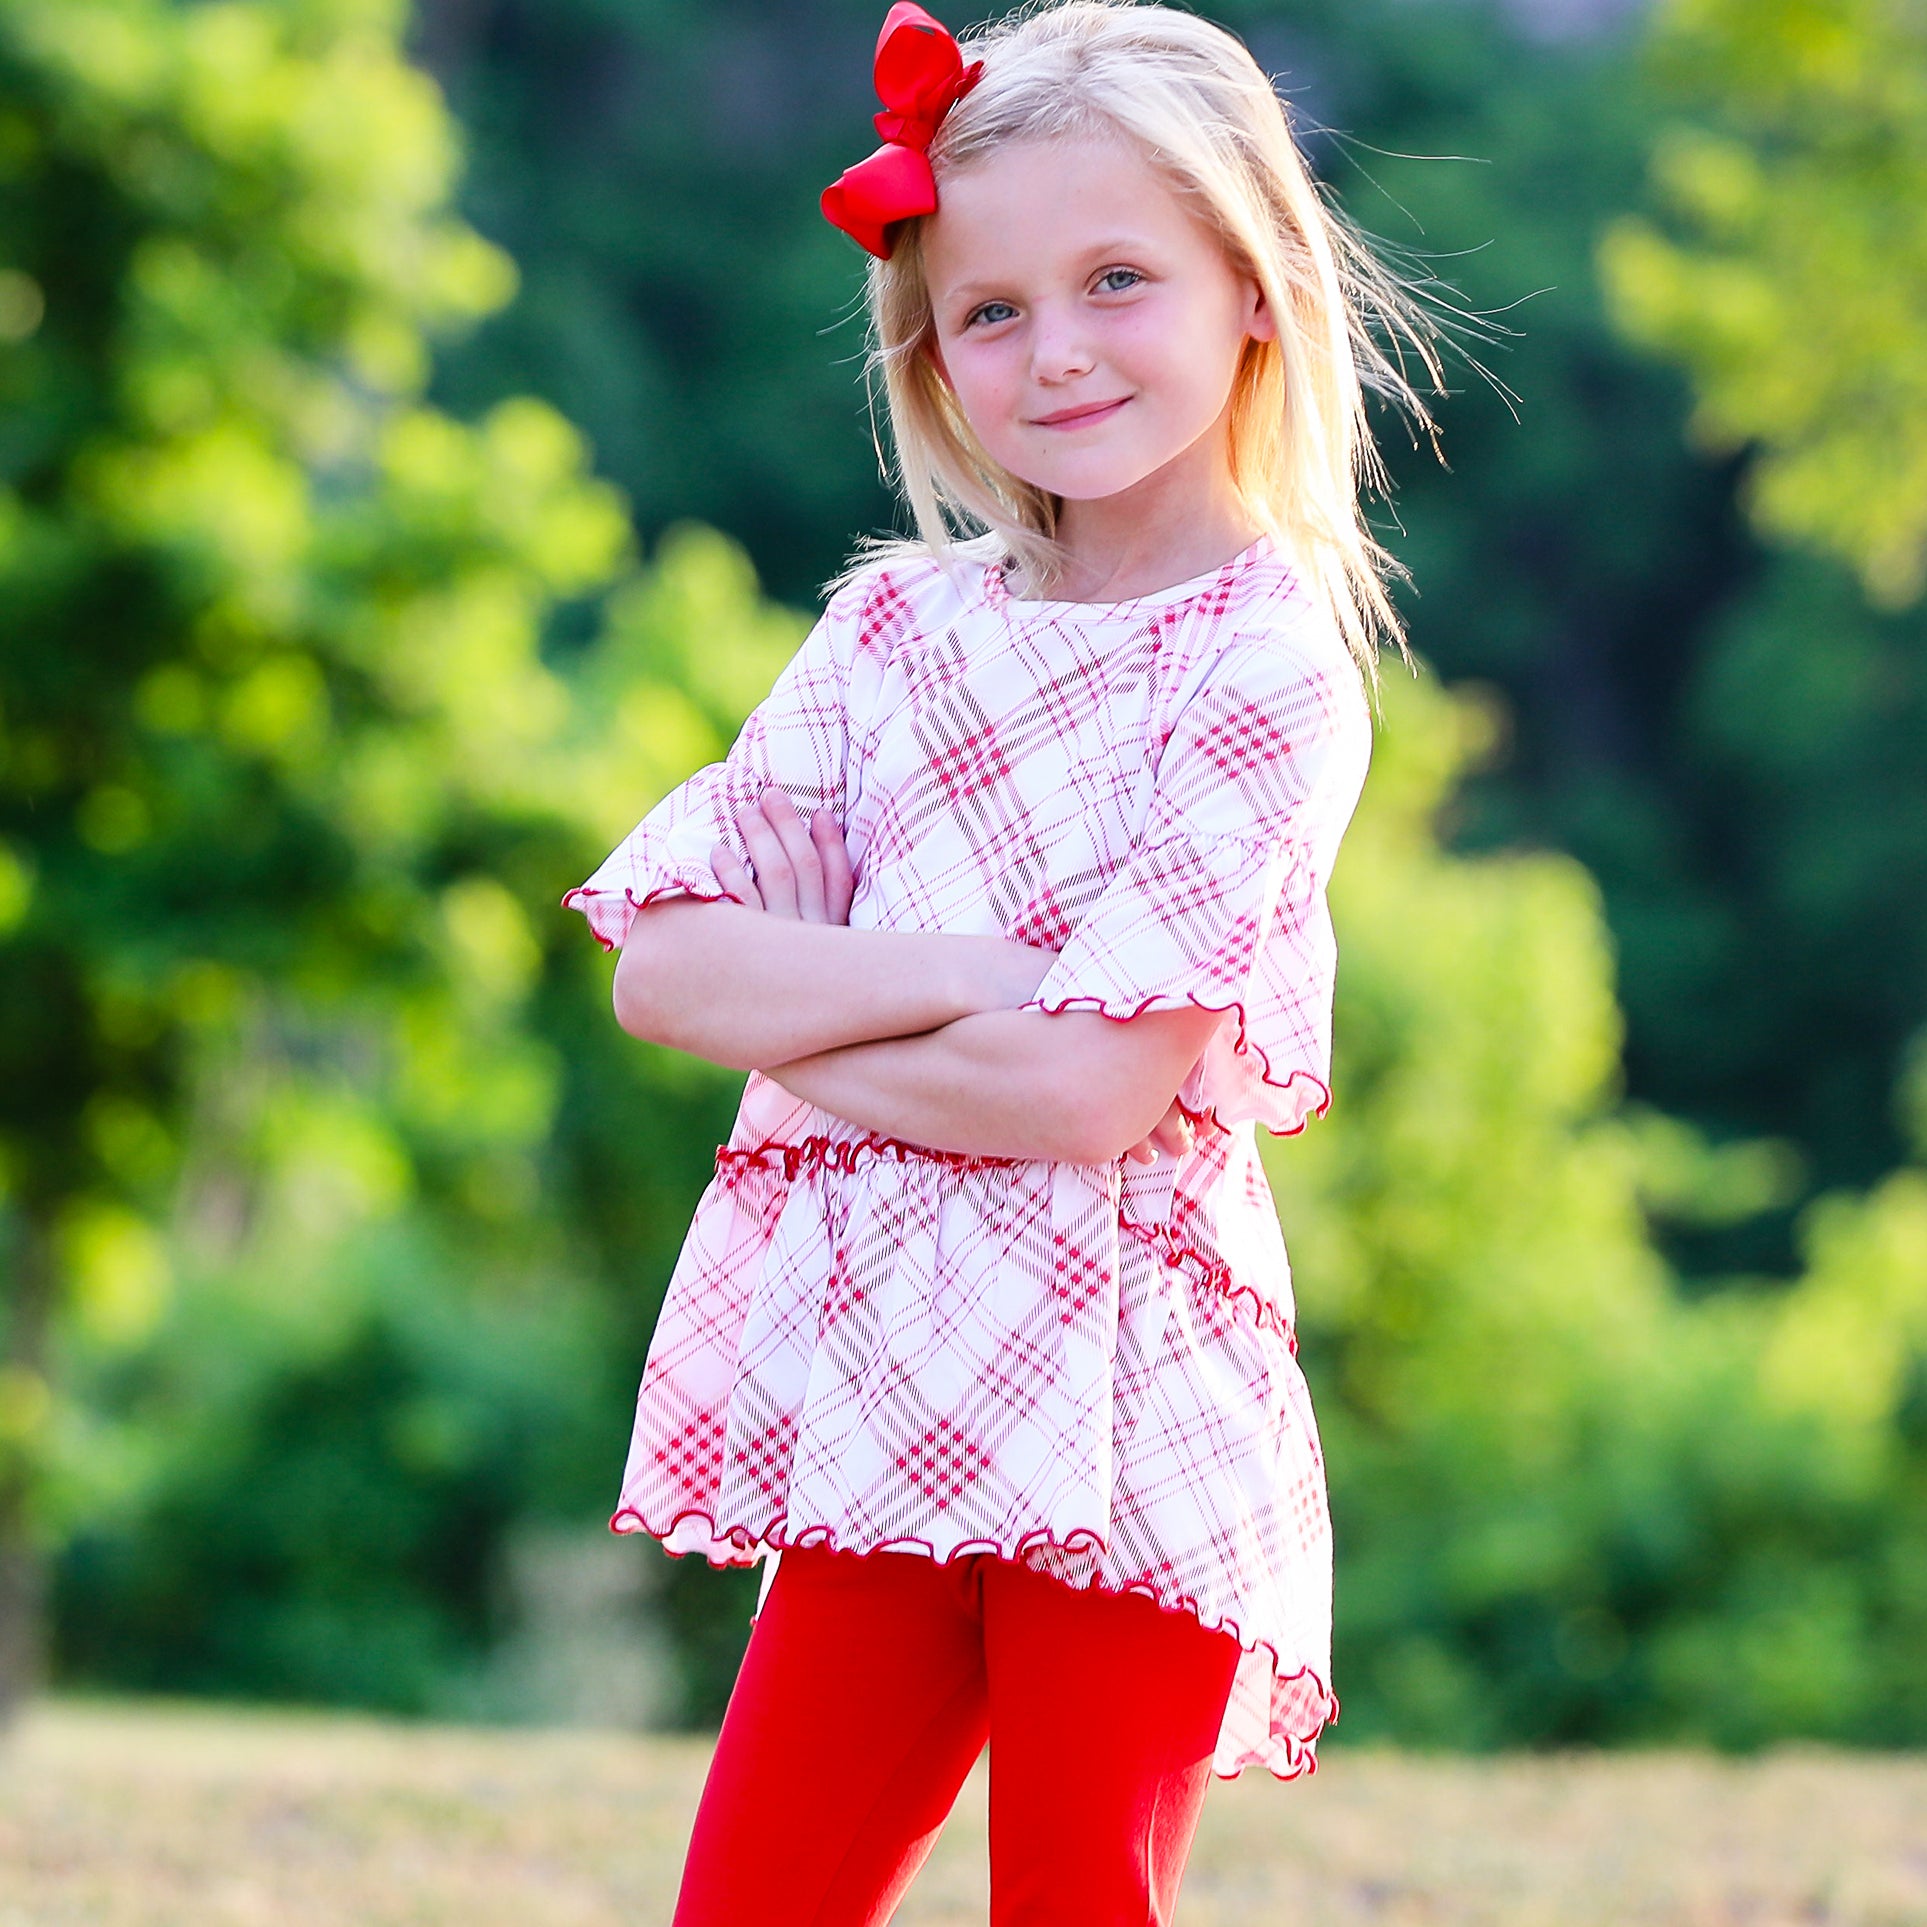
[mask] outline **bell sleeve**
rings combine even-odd
[[[1314,655],[1264,638],[1234,643],[1181,708],[1159,755],[1143,833],[1082,916],[1025,1010],[1091,1009],[1124,1022],[1148,1010],[1193,1004],[1225,1015],[1177,1094],[1187,1109],[1228,1126],[1250,1118],[1277,1135],[1293,1134],[1329,1106],[1330,1031],[1337,950],[1326,899],[1327,874],[1359,796],[1370,751],[1370,719],[1358,673],[1341,647]]]
[[[711,868],[710,851],[719,839],[747,862],[749,853],[735,816],[774,781],[805,819],[823,807],[845,822],[849,734],[844,646],[851,626],[847,594],[832,602],[760,704],[750,713],[725,758],[697,770],[658,802],[588,878],[561,897],[562,907],[580,910],[604,950],[621,948],[638,907],[676,893],[710,902],[728,897]]]

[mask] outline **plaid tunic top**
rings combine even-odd
[[[719,837],[747,856],[733,815],[773,779],[804,814],[827,806],[842,824],[856,879],[850,926],[1000,935],[1061,952],[1026,1010],[1094,1009],[1116,1020],[1189,1002],[1226,1013],[1177,1095],[1199,1126],[1192,1151],[1148,1166],[965,1156],[876,1135],[802,1101],[754,1070],[677,1262],[645,1365],[616,1526],[726,1563],[797,1544],[1021,1558],[1076,1585],[1138,1590],[1236,1636],[1244,1650],[1214,1762],[1221,1775],[1258,1763],[1286,1778],[1312,1769],[1316,1734],[1337,1709],[1329,1684],[1331,1549],[1321,1449],[1295,1346],[1289,1264],[1254,1132],[1294,1133],[1326,1106],[1335,953],[1325,883],[1366,774],[1371,726],[1360,678],[1331,619],[1264,539],[1217,571],[1153,595],[1105,605],[1019,600],[985,561],[888,561],[842,588],[727,754],[663,798],[586,882],[565,896],[607,948],[622,944],[636,906],[670,894],[721,898],[707,853]]]

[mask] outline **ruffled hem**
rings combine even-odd
[[[1155,1006],[1190,1006],[1214,1012],[1236,1011],[1239,1029],[1234,1048],[1236,1056],[1256,1058],[1261,1084],[1285,1094],[1295,1120],[1287,1124],[1275,1124],[1263,1117],[1257,1119],[1272,1136],[1298,1136],[1313,1117],[1322,1118],[1329,1109],[1333,1095],[1323,1079],[1303,1068],[1291,1068],[1281,1078],[1273,1073],[1270,1057],[1262,1045],[1249,1036],[1244,1002],[1238,998],[1225,1005],[1214,1005],[1190,992],[1156,991],[1146,995],[1131,1009],[1122,1008],[1120,998],[1089,994],[1073,994],[1048,1002],[1034,999],[1020,1007],[1055,1015],[1077,1007],[1088,1007],[1112,1021],[1128,1022]],[[1207,1118],[1220,1129],[1229,1128],[1219,1116],[1215,1104],[1196,1111],[1184,1106],[1188,1117]]]
[[[751,1565],[765,1552],[811,1548],[868,1554],[890,1551],[920,1554],[944,1566],[965,1555],[986,1554],[1019,1563],[1030,1550],[1047,1547],[1073,1554],[1104,1550],[1096,1533],[1074,1532],[1061,1539],[1043,1528],[1020,1535],[1013,1542],[966,1541],[941,1554],[931,1542],[911,1536],[859,1547],[839,1545],[834,1529],[821,1523],[793,1529],[782,1519],[759,1532],[743,1523],[719,1527],[713,1516],[695,1507],[677,1512],[665,1528],[651,1523],[639,1510],[624,1505],[610,1518],[609,1529],[616,1534],[653,1536],[676,1558],[700,1551],[718,1569]],[[1337,1723],[1341,1707],[1328,1679],[1310,1664],[1288,1670],[1275,1642],[1247,1632],[1229,1612],[1211,1616],[1190,1594],[1168,1595],[1146,1579],[1115,1583],[1096,1575],[1084,1583],[1060,1580],[1074,1589],[1146,1597],[1165,1611],[1189,1613],[1204,1629],[1228,1633],[1246,1654],[1266,1653],[1272,1665],[1272,1690],[1308,1678],[1317,1690],[1317,1723],[1304,1732],[1273,1729],[1263,1750],[1248,1748],[1228,1768],[1213,1762],[1213,1773],[1220,1779],[1238,1779],[1247,1766],[1260,1766],[1283,1782],[1316,1773],[1315,1743],[1326,1726]],[[732,1547],[737,1556],[716,1557],[715,1547]],[[691,1522],[703,1529],[699,1538],[682,1531]]]
[[[620,893],[583,886],[573,888],[560,899],[560,907],[580,910],[587,920],[592,935],[605,951],[615,951],[624,941],[636,910],[660,898],[680,894],[699,901],[737,901],[730,893],[719,888],[705,889],[698,884],[679,881],[656,886],[640,897],[625,886]],[[625,906],[620,912],[613,907],[619,902]]]

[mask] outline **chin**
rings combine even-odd
[[[1156,465],[1148,468],[1132,470],[1098,480],[1071,482],[1047,487],[1062,500],[1082,502],[1102,501],[1125,493],[1154,473]]]
[[[1037,489],[1073,501],[1099,501],[1124,492],[1157,471],[1163,460],[1120,459],[1109,461],[1090,461],[1063,465],[1050,472],[1026,473],[1023,468],[1010,464],[1011,471]]]

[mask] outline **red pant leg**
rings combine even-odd
[[[785,1552],[748,1646],[701,1797],[674,1920],[676,1927],[862,1927],[886,1921],[930,1847],[987,1735],[981,1628],[971,1561],[945,1568],[922,1556],[887,1552],[862,1555],[806,1549]]]
[[[992,1927],[1163,1927],[1170,1922],[1210,1775],[1210,1762],[1240,1654],[1235,1639],[1143,1597],[1074,1589],[1022,1565],[987,1561],[983,1578],[986,1669],[990,1703]]]

